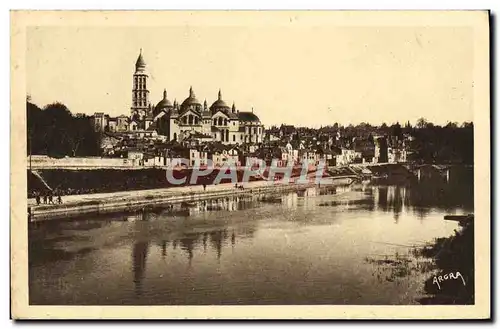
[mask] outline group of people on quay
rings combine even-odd
[[[57,192],[49,191],[48,192],[41,194],[43,193],[36,192],[35,195],[36,204],[39,205],[43,203],[44,204],[62,204],[62,197],[61,193]]]

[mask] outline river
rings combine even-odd
[[[29,278],[30,304],[63,305],[168,305],[303,304],[342,304],[351,305],[374,304],[415,304],[422,295],[426,273],[415,273],[394,280],[372,260],[408,254],[411,249],[450,235],[459,227],[456,222],[442,220],[445,214],[464,214],[473,212],[472,184],[438,184],[382,185],[360,184],[320,191],[314,188],[262,200],[262,196],[243,198],[234,197],[198,203],[187,207],[176,206],[172,209],[160,209],[143,213],[96,216],[83,219],[30,224],[29,233]]]

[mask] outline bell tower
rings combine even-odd
[[[132,104],[131,111],[131,116],[138,114],[141,119],[146,115],[150,105],[149,99],[148,80],[148,75],[146,71],[146,64],[143,58],[142,53],[142,47],[140,53],[137,59],[135,66],[135,72],[133,76]]]

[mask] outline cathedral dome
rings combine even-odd
[[[225,110],[229,110],[231,108],[224,102],[226,101],[222,100],[221,92],[219,89],[218,98],[210,107],[211,111],[215,111],[219,109]]]
[[[253,112],[239,112],[238,115],[239,120],[243,121],[244,122],[260,122],[260,119]]]
[[[197,99],[193,91],[192,86],[190,89],[190,93],[189,97],[185,99],[181,105],[181,109],[183,109],[193,106],[198,109],[201,109],[201,104]]]
[[[154,112],[155,117],[161,110],[166,109],[172,109],[173,107],[172,103],[167,99],[167,95],[166,88],[163,93],[163,98],[156,106]]]

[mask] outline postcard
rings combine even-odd
[[[61,11],[11,11],[11,318],[24,319],[490,319],[490,71],[489,11]]]

